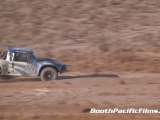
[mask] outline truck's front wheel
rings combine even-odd
[[[40,79],[43,81],[47,81],[54,80],[56,79],[58,75],[57,71],[53,68],[49,67],[46,68],[45,67],[42,71],[40,75]]]

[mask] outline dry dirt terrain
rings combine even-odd
[[[160,25],[160,0],[0,0],[0,52],[8,47],[13,47],[28,48],[34,50],[36,55],[42,57],[46,57],[56,59],[63,63],[70,65],[69,72],[60,77],[57,81],[44,83],[36,80],[28,79],[21,80],[17,79],[5,81],[3,78],[0,82],[0,120],[73,120],[78,120],[82,119],[87,120],[99,119],[104,120],[115,120],[119,119],[130,120],[149,120],[153,119],[158,120],[160,119],[158,115],[90,115],[87,110],[92,107],[102,108],[115,107],[120,107],[124,108],[133,107],[143,107],[160,109],[160,74]]]
[[[113,71],[141,71],[160,72],[160,54],[158,54],[160,51],[160,1],[158,0],[86,0],[38,0],[34,1],[30,0],[0,0],[0,48],[1,50],[11,46],[18,47],[29,48],[34,50],[38,56],[49,57],[54,58],[71,65],[72,71],[101,72],[110,70]]]
[[[81,119],[90,120],[115,120],[120,118],[126,120],[143,120],[141,119],[150,120],[159,120],[160,118],[159,114],[113,114],[115,115],[103,114],[98,115],[96,114],[90,114],[90,108],[104,109],[109,108],[142,108],[159,109],[160,98],[159,93],[160,95],[160,75],[155,73],[121,73],[93,74],[67,73],[62,76],[60,76],[58,80],[54,81],[47,82],[43,82],[33,79],[25,79],[1,80],[0,87],[0,119],[3,120],[52,120],[83,120]]]

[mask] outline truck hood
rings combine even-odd
[[[49,62],[59,64],[59,62],[55,60],[47,58],[38,58],[38,60],[37,58],[38,62]]]

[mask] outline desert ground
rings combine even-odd
[[[65,119],[70,120],[79,120],[83,119],[88,120],[96,119],[105,120],[115,120],[120,118],[126,120],[141,120],[143,119],[148,120],[152,119],[159,120],[160,118],[159,114],[89,114],[91,108],[98,108],[96,109],[105,108],[142,108],[159,109],[160,98],[159,93],[160,95],[160,75],[155,73],[111,73],[113,72],[105,74],[89,74],[71,73],[67,73],[59,77],[57,81],[42,82],[36,79],[21,79],[1,80],[0,87],[0,119],[3,120],[45,120],[54,120],[52,119],[61,120]]]
[[[89,114],[89,109],[93,107],[101,108],[118,107],[123,108],[134,107],[136,108],[143,107],[160,109],[160,73],[160,16],[160,0],[0,0],[0,51],[4,51],[8,47],[28,48],[34,51],[37,57],[45,57],[55,59],[69,66],[68,71],[64,74],[60,75],[58,80],[49,82],[43,82],[33,79],[25,79],[17,78],[9,80],[0,79],[0,120],[75,120],[106,120],[115,120],[119,119],[130,120],[160,120],[159,115],[100,115]]]

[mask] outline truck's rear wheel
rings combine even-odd
[[[41,73],[40,76],[41,81],[46,81],[55,80],[56,79],[58,75],[57,71],[53,68],[49,67],[45,68],[44,68]]]

